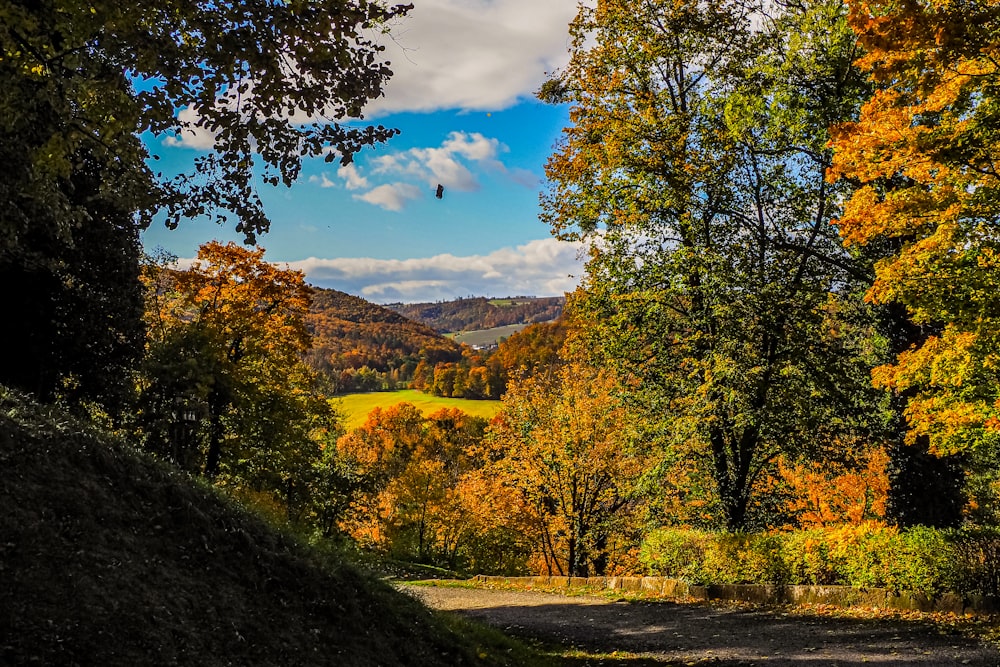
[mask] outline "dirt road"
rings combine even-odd
[[[940,665],[1000,667],[1000,650],[956,634],[946,634],[928,625],[892,620],[867,620],[784,614],[779,611],[751,610],[665,602],[616,602],[594,597],[569,597],[551,593],[439,587],[408,587],[433,608],[454,611],[502,629],[510,634],[551,641],[595,653],[624,651],[667,662],[709,662],[720,667],[783,667],[795,665],[850,666],[867,664],[891,667]]]

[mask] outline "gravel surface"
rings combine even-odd
[[[940,665],[1000,667],[1000,650],[957,634],[943,634],[936,628],[925,624],[896,620],[835,618],[826,616],[790,615],[771,610],[725,608],[701,604],[681,604],[669,602],[617,602],[595,597],[572,597],[540,592],[419,586],[407,588],[435,609],[454,611],[496,627],[512,635],[529,637],[597,653],[628,652],[667,662],[706,662],[724,667],[814,665],[847,667],[862,664],[889,667]]]

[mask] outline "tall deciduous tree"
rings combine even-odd
[[[66,200],[56,185],[57,177],[73,170],[73,161],[81,147],[131,166],[118,186],[147,223],[159,208],[166,207],[168,225],[176,225],[180,218],[217,212],[220,217],[234,216],[249,240],[269,227],[254,188],[254,164],[263,164],[265,182],[291,184],[300,172],[302,157],[325,156],[348,164],[359,149],[392,136],[396,131],[346,122],[361,117],[365,102],[382,94],[382,85],[392,72],[379,56],[378,32],[409,7],[357,0],[317,0],[233,2],[92,2],[86,5],[62,0],[11,1],[0,6],[0,39],[4,100],[0,108],[0,129],[18,148],[20,161],[29,171],[30,186],[3,204],[18,209],[39,201],[50,207]],[[147,132],[153,139],[194,138],[213,150],[196,161],[195,173],[168,179],[145,168],[146,151],[134,137]],[[26,135],[13,134],[19,123],[33,128]],[[3,228],[4,239],[14,230]]]
[[[264,251],[211,242],[200,247],[197,261],[186,271],[152,266],[147,276],[149,334],[148,353],[141,402],[151,447],[161,450],[182,464],[213,479],[221,474],[244,485],[280,494],[291,509],[304,502],[310,473],[319,456],[321,437],[330,407],[313,389],[314,378],[301,359],[310,342],[305,323],[310,291],[301,272],[278,268],[263,260]]]
[[[683,0],[606,0],[581,10],[571,27],[571,64],[541,89],[543,99],[571,102],[571,124],[547,166],[550,188],[544,199],[547,219],[556,235],[592,242],[581,310],[590,317],[593,336],[606,353],[645,379],[647,393],[669,421],[674,446],[701,462],[714,481],[721,523],[734,530],[753,524],[754,490],[780,453],[795,457],[833,443],[859,413],[866,376],[844,322],[853,310],[848,293],[864,272],[842,247],[830,222],[850,187],[824,179],[831,160],[827,127],[855,115],[867,85],[852,63],[858,52],[841,3],[824,0],[795,3],[700,2]]]
[[[266,183],[290,185],[299,175],[303,158],[321,156],[347,164],[360,149],[393,136],[395,130],[355,123],[367,101],[380,95],[390,69],[380,58],[379,32],[408,7],[361,0],[147,1],[122,3],[105,0],[83,3],[60,0],[6,0],[0,4],[0,158],[6,171],[0,182],[0,273],[18,310],[19,328],[9,327],[0,341],[18,351],[19,361],[0,369],[0,379],[49,399],[59,395],[120,407],[121,397],[107,387],[129,387],[126,374],[137,356],[138,232],[159,213],[172,228],[184,217],[213,216],[218,222],[232,219],[250,242],[269,226],[256,191],[257,172]],[[192,174],[154,174],[141,135],[151,144],[187,138],[210,150],[196,158]]]
[[[629,424],[621,395],[622,388],[613,374],[571,362],[551,374],[524,378],[511,382],[503,399],[503,409],[491,426],[488,442],[496,457],[494,468],[501,483],[518,496],[533,515],[536,551],[541,554],[550,574],[577,576],[606,575],[616,538],[621,538],[629,524],[636,486],[646,466],[653,463],[640,448],[635,429]]]

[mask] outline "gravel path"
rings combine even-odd
[[[847,667],[862,664],[889,667],[940,665],[1000,667],[1000,650],[956,634],[943,634],[928,625],[894,620],[865,620],[783,614],[779,611],[750,610],[665,602],[614,602],[598,597],[569,597],[551,593],[439,587],[409,587],[412,592],[434,608],[458,612],[501,629],[511,634],[535,638],[598,653],[624,651],[667,662],[707,662],[724,667],[814,665]]]

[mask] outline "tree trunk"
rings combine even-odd
[[[226,400],[221,390],[214,386],[208,398],[210,424],[209,433],[209,443],[204,474],[210,479],[214,479],[218,474],[221,461],[221,449],[224,432],[221,416],[226,404]]]

